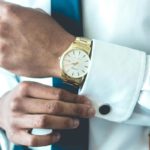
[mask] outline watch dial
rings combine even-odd
[[[69,52],[65,54],[62,64],[63,69],[65,73],[69,76],[74,78],[78,78],[82,77],[87,73],[90,60],[88,54],[85,52],[79,49],[75,49],[71,51],[69,51]]]

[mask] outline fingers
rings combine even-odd
[[[15,133],[8,138],[13,142],[13,143],[21,145],[30,146],[36,147],[49,145],[54,143],[58,141],[60,138],[60,134],[56,133],[52,133],[47,135],[32,135],[23,130],[22,130],[19,132]]]
[[[28,129],[36,128],[53,129],[73,129],[78,127],[79,125],[79,120],[77,119],[75,119],[67,117],[63,117],[48,115],[22,115],[24,116],[15,118],[12,124],[14,126],[17,128]]]
[[[80,103],[91,104],[89,100],[86,97],[77,95],[69,92],[65,90],[52,87],[44,85],[39,83],[31,82],[23,82],[17,87],[19,88],[18,93],[24,96],[27,96],[36,98],[41,99],[45,99],[49,100],[50,99],[57,100],[61,100],[72,103]]]
[[[13,110],[15,110],[26,113],[31,114],[47,114],[51,115],[66,116],[81,117],[88,118],[94,116],[95,112],[94,108],[91,106],[83,104],[79,104],[69,103],[61,101],[51,100],[45,100],[29,98],[24,98],[24,100],[18,100],[17,104],[15,105],[14,106]]]

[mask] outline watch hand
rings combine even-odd
[[[76,62],[71,64],[75,65],[78,65],[80,63],[78,62]]]

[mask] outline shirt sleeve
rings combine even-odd
[[[19,79],[16,75],[5,70],[1,68],[0,69],[0,97],[3,95],[7,92],[14,88],[18,83],[18,79]],[[11,149],[9,148],[10,144],[3,130],[1,128],[0,131],[0,145],[2,149],[2,150],[6,150]]]
[[[96,110],[96,117],[102,118],[110,121],[119,122],[126,122],[136,124],[145,125],[148,119],[150,119],[150,113],[148,114],[145,110],[145,106],[143,104],[142,96],[144,91],[143,86],[145,79],[150,72],[147,69],[147,56],[145,52],[113,44],[101,41],[93,40],[93,46],[92,50],[91,61],[88,73],[83,86],[80,91],[80,94],[84,95],[90,98]],[[109,106],[110,110],[107,114],[103,114],[100,109],[104,106]],[[150,99],[150,92],[147,100]],[[147,103],[150,105],[150,101]],[[150,110],[150,107],[146,109]]]
[[[18,83],[19,77],[12,73],[9,73],[11,72],[4,70],[6,69],[0,68],[0,97],[7,92],[15,87]]]

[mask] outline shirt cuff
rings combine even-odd
[[[90,98],[96,110],[96,116],[107,120],[119,122],[127,120],[131,115],[134,109],[139,97],[140,91],[142,87],[145,72],[146,58],[146,54],[143,52],[129,48],[112,44],[105,42],[93,40],[93,45],[91,59],[90,68],[81,91],[80,89],[80,94],[84,95]],[[105,115],[100,112],[100,108],[103,106],[108,106],[111,108],[109,113],[105,114]]]

